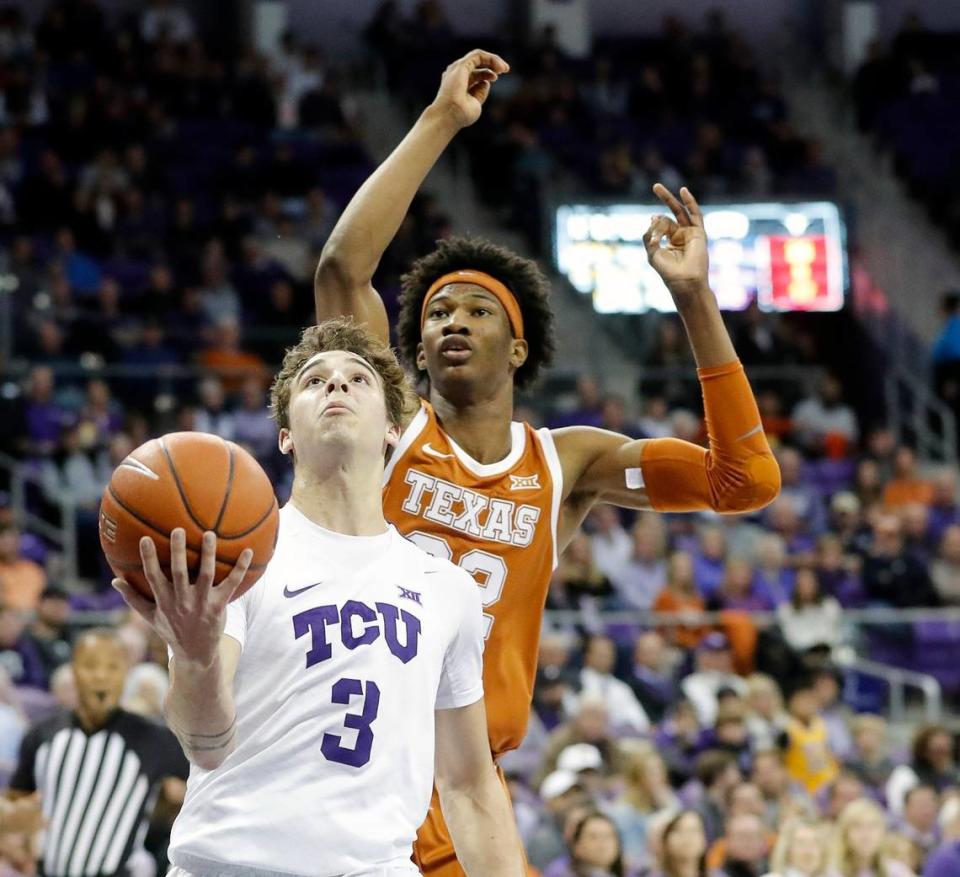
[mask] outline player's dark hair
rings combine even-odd
[[[553,317],[549,303],[550,285],[535,261],[521,257],[507,249],[477,237],[459,236],[439,241],[436,250],[415,262],[401,280],[402,289],[398,329],[399,348],[402,356],[411,366],[415,366],[418,345],[421,340],[421,313],[423,300],[434,281],[451,271],[462,270],[482,271],[502,282],[515,296],[523,318],[525,339],[528,345],[528,358],[515,372],[514,381],[519,390],[531,386],[543,368],[551,363],[555,348]]]

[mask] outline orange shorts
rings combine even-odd
[[[466,873],[457,859],[452,840],[443,817],[438,792],[434,786],[429,812],[426,820],[420,829],[414,847],[413,859],[425,877],[466,877]],[[503,785],[505,794],[510,798],[506,780],[498,764],[497,771]],[[539,873],[528,865],[528,874],[535,875]]]

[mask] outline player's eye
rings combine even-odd
[[[447,311],[443,308],[436,308],[430,310],[429,316],[432,318],[441,318],[447,314]]]
[[[354,376],[352,380],[355,382],[367,383],[369,382],[367,376],[363,373],[359,373]]]
[[[484,316],[492,314],[492,312],[490,309],[481,307],[474,310],[474,315]]]
[[[313,376],[307,379],[307,386],[314,386],[323,382],[319,376]]]

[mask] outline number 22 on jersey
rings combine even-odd
[[[483,590],[482,606],[486,609],[498,602],[502,595],[505,585],[508,572],[506,562],[500,557],[482,549],[472,549],[463,553],[458,559],[454,559],[454,553],[449,543],[444,538],[421,531],[414,531],[407,534],[407,538],[423,550],[436,557],[453,562],[472,575]],[[488,638],[495,619],[492,614],[484,611],[484,639]]]

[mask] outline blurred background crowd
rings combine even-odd
[[[917,703],[891,717],[889,677],[869,678],[849,663],[852,653],[934,678],[951,706],[960,690],[956,617],[888,612],[960,605],[960,512],[956,458],[929,459],[891,423],[878,377],[884,354],[851,315],[767,314],[754,306],[727,316],[782,470],[783,492],[771,507],[750,516],[632,514],[603,506],[590,516],[554,571],[528,739],[504,761],[530,863],[548,877],[601,875],[847,877],[960,874],[960,777],[953,724],[919,724]],[[433,96],[441,70],[466,44],[440,2],[382,3],[365,25],[362,55],[347,65],[289,31],[267,53],[242,40],[210,39],[194,8],[160,1],[123,8],[90,0],[52,0],[35,9],[0,7],[0,460],[13,462],[0,470],[0,787],[13,775],[30,724],[78,702],[70,651],[78,630],[104,623],[117,629],[130,662],[122,706],[162,723],[166,651],[112,591],[96,533],[99,498],[115,465],[149,437],[173,430],[208,430],[247,446],[272,477],[282,503],[292,478],[266,410],[265,389],[284,349],[312,319],[312,280],[318,255],[345,203],[375,165],[364,139],[363,95],[386,88],[398,104],[418,109]],[[557,182],[579,191],[643,199],[653,181],[689,185],[704,203],[734,195],[839,197],[839,175],[816,136],[800,135],[777,79],[718,8],[687,18],[669,16],[654,36],[598,38],[588,58],[568,56],[550,27],[521,36],[492,31],[484,44],[509,58],[515,70],[453,152],[482,205],[535,254],[548,259],[543,207]],[[842,87],[861,127],[957,243],[960,77],[956,39],[910,15],[894,38],[875,45]],[[516,415],[537,425],[588,424],[639,437],[705,438],[692,358],[679,322],[667,314],[621,320],[634,334],[631,377],[559,368],[521,401]],[[429,189],[418,197],[376,280],[394,314],[401,272],[460,223]],[[933,388],[950,406],[960,406],[960,293],[945,294],[941,335],[931,346]],[[165,843],[177,802],[161,800],[152,819],[142,877],[165,867]],[[0,834],[0,876],[35,873],[30,837]],[[55,537],[66,513],[76,537],[67,544]],[[780,367],[806,368],[799,381]]]

